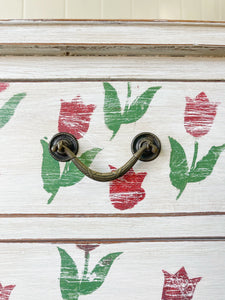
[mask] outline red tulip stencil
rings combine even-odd
[[[184,125],[186,132],[193,136],[195,138],[193,158],[189,169],[185,152],[180,143],[173,138],[169,137],[171,147],[170,162],[170,178],[172,185],[178,189],[179,193],[177,198],[178,200],[188,183],[200,182],[209,176],[213,171],[213,169],[221,153],[225,148],[225,144],[218,146],[212,146],[206,155],[197,162],[199,144],[197,138],[199,139],[210,131],[216,116],[218,103],[214,103],[210,102],[207,96],[203,91],[197,95],[195,99],[191,99],[190,97],[186,97],[186,105],[184,115]]]
[[[58,124],[58,131],[61,132],[65,132],[70,133],[76,137],[76,139],[78,139],[82,138],[87,131],[88,131],[90,122],[91,116],[94,111],[96,107],[96,106],[92,104],[86,105],[83,103],[80,96],[75,97],[77,98],[71,99],[73,100],[69,102],[62,100],[61,101],[61,105]]]
[[[173,274],[168,273],[168,272],[163,270],[164,276],[164,283],[162,295],[162,300],[191,300],[193,297],[196,287],[197,283],[201,280],[201,277],[194,278],[190,279],[184,267],[182,267],[177,273]]]
[[[0,300],[9,300],[10,295],[12,291],[15,287],[15,285],[10,285],[3,287],[1,283],[0,284]]]
[[[211,103],[204,92],[199,93],[194,100],[189,97],[186,97],[186,104],[184,118],[184,124],[186,131],[194,137],[198,138],[203,136],[208,133],[212,125],[217,112],[217,107],[219,103]]]
[[[130,209],[137,205],[137,204],[145,198],[145,191],[141,186],[145,177],[148,174],[145,172],[135,173],[132,167],[126,174],[119,178],[110,182],[110,199],[112,203],[112,204],[116,209],[123,210]],[[112,166],[110,166],[111,171],[116,169],[116,168]]]
[[[8,88],[9,87],[9,83],[5,82],[0,82],[0,92],[1,92]]]
[[[85,175],[79,171],[76,167],[71,161],[67,162],[64,167],[63,172],[60,172],[60,163],[51,157],[49,153],[48,147],[47,138],[41,139],[41,144],[43,149],[42,172],[43,187],[47,192],[51,194],[47,204],[49,204],[53,201],[60,187],[65,187],[74,185],[81,181]],[[72,134],[78,139],[84,136],[84,134],[88,131],[91,117],[96,107],[93,104],[85,105],[82,100],[80,96],[78,96],[70,101],[61,100],[61,104],[58,121],[58,130],[61,132],[67,132]],[[88,150],[80,155],[79,158],[85,165],[89,167],[93,161],[96,156],[101,150],[100,148],[93,148]]]

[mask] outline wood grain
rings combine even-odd
[[[87,22],[83,21],[66,21],[62,22],[52,21],[43,21],[22,21],[18,23],[18,21],[2,21],[0,24],[1,28],[0,43],[69,43],[105,43],[109,44],[113,43],[132,44],[193,44],[220,45],[224,45],[225,27],[223,22],[215,23],[187,22],[139,22],[119,21],[115,22],[111,21],[91,21]],[[44,36],[43,32],[49,33]]]
[[[183,58],[179,57],[116,57],[46,57],[23,57],[19,56],[12,57],[0,57],[0,80],[10,81],[11,80],[36,80],[47,81],[51,80],[58,81],[103,80],[108,81],[112,79],[129,81],[130,80],[175,80],[225,80],[224,69],[225,62],[224,58],[213,58],[207,57],[203,58],[193,57],[187,57]],[[209,69],[215,72],[208,72]]]
[[[109,218],[113,217],[118,218],[135,218],[142,217],[146,218],[159,217],[176,217],[197,216],[195,217],[202,216],[216,216],[225,215],[225,212],[213,211],[209,211],[211,212],[188,212],[166,213],[117,213],[107,214],[101,213],[83,214],[79,214],[73,213],[75,214],[67,213],[68,214],[60,213],[48,213],[38,214],[20,213],[0,214],[0,218],[53,218],[81,218],[79,217],[86,218]]]
[[[1,205],[1,214],[82,214],[105,214],[130,213],[139,214],[144,213],[147,217],[151,214],[196,213],[224,212],[225,175],[224,170],[224,155],[223,151],[211,175],[201,182],[189,184],[181,199],[176,200],[178,190],[172,186],[169,175],[170,171],[169,165],[171,148],[169,142],[168,136],[171,136],[182,144],[187,154],[187,158],[190,163],[194,148],[194,138],[185,131],[184,122],[185,97],[194,97],[204,90],[211,102],[220,102],[214,123],[209,133],[200,142],[198,160],[205,155],[213,145],[219,146],[225,142],[224,127],[224,118],[225,108],[223,100],[224,88],[224,83],[192,83],[132,82],[131,86],[133,99],[151,86],[162,86],[153,99],[146,114],[136,123],[122,125],[115,138],[111,141],[112,132],[105,126],[103,109],[104,99],[104,90],[102,82],[52,83],[11,83],[9,88],[1,93],[0,101],[1,105],[11,96],[16,93],[26,92],[27,94],[18,107],[12,119],[1,131],[0,142],[6,146],[9,159],[5,159],[5,148],[0,148],[1,160],[0,192],[4,200]],[[49,141],[54,134],[58,132],[58,125],[61,99],[69,101],[77,97],[78,94],[86,105],[93,104],[97,107],[93,114],[88,131],[79,141],[80,149],[79,155],[89,149],[97,147],[103,149],[95,158],[91,167],[102,172],[109,171],[108,164],[119,167],[126,162],[131,155],[130,147],[133,137],[141,132],[149,131],[157,134],[162,143],[162,151],[158,159],[148,163],[138,162],[134,168],[136,173],[143,172],[148,172],[142,186],[146,194],[145,199],[135,206],[132,210],[122,211],[114,208],[109,197],[109,183],[99,183],[85,178],[76,185],[60,189],[51,205],[47,205],[48,200],[51,195],[44,190],[41,176],[42,160],[42,149],[40,140],[47,136]],[[122,107],[125,103],[127,90],[127,82],[115,82],[111,84],[117,89]],[[24,151],[18,153],[17,148],[22,142]],[[164,123],[159,122],[163,117]],[[62,163],[61,168],[65,167]]]
[[[8,21],[0,21],[1,32],[0,39],[0,55],[38,55],[42,56],[51,55],[59,55],[63,56],[74,55],[122,55],[126,56],[155,55],[178,56],[215,56],[225,57],[224,45],[225,27],[224,22],[203,22],[139,21],[100,21],[94,20],[78,21],[70,20],[64,21],[44,20],[23,20],[19,21],[13,20]],[[42,34],[43,31],[48,32],[47,36]]]
[[[99,245],[117,244],[136,243],[172,243],[195,242],[225,242],[225,236],[220,236],[216,237],[212,236],[200,236],[198,237],[176,237],[160,238],[162,237],[154,238],[126,238],[118,239],[120,238],[108,239],[110,238],[104,239],[72,239],[74,238],[68,239],[46,239],[48,238],[40,239],[25,238],[21,239],[1,239],[0,244],[64,244],[81,245],[79,244],[90,245],[94,244]]]
[[[225,62],[225,23],[183,22],[152,22],[46,21],[0,21],[0,122],[0,222],[0,274],[2,286],[16,285],[10,296],[10,300],[62,299],[59,280],[60,274],[60,258],[57,245],[77,263],[80,277],[84,269],[84,252],[75,245],[82,244],[101,244],[91,252],[90,268],[92,269],[100,258],[112,252],[123,252],[113,264],[105,281],[99,290],[86,297],[90,299],[161,300],[164,278],[162,270],[175,275],[184,267],[190,278],[202,278],[196,288],[194,298],[202,300],[224,300],[224,276],[225,210],[224,202],[225,186],[225,152],[219,153],[218,162],[210,155],[214,167],[207,166],[207,178],[201,181],[189,182],[181,197],[177,200],[178,188],[171,176],[171,145],[168,136],[181,143],[186,155],[187,160],[190,165],[196,141],[184,128],[184,114],[187,97],[194,99],[204,92],[210,102],[217,105],[217,111],[213,113],[213,120],[209,132],[198,139],[198,162],[211,148],[225,145],[224,103],[225,76],[224,72]],[[92,168],[102,172],[109,171],[109,164],[118,168],[131,156],[130,145],[133,137],[141,132],[151,131],[161,139],[162,150],[158,159],[150,163],[138,162],[132,174],[142,174],[138,184],[139,200],[133,207],[118,207],[112,199],[110,183],[98,183],[85,178],[75,185],[60,188],[51,203],[47,205],[52,190],[46,187],[46,178],[64,168],[63,163],[53,171],[46,168],[44,177],[42,163],[43,156],[42,145],[47,148],[47,142],[63,126],[68,126],[67,119],[61,108],[61,99],[69,103],[74,99],[83,99],[83,108],[89,106],[89,114],[84,115],[84,136],[80,138],[78,155],[93,148],[102,148],[91,163]],[[132,102],[153,87],[159,87],[146,111],[136,105],[135,113],[143,115],[140,119],[132,115],[133,122],[119,118],[113,118],[113,124],[107,120],[110,110],[105,103],[105,86],[111,86],[115,89],[122,109],[127,108],[127,97]],[[13,103],[17,94],[25,96],[20,102]],[[118,191],[120,205],[124,192]],[[123,121],[116,130],[114,124]]]
[[[78,240],[126,239],[153,238],[199,238],[204,237],[225,238],[225,216],[202,216],[200,217],[185,217],[181,218],[177,217],[169,218],[145,218],[141,217],[137,218],[128,218],[120,219],[112,217],[110,218],[63,218],[41,218],[36,219],[28,218],[0,218],[0,224],[2,231],[0,240],[37,240],[69,240],[67,239]]]
[[[101,287],[94,293],[85,298],[105,300],[106,294],[108,299],[113,300],[116,298],[121,300],[128,299],[148,300],[150,295],[152,300],[157,300],[161,298],[164,281],[164,276],[162,270],[164,270],[171,274],[175,274],[180,269],[184,266],[189,278],[203,277],[195,289],[194,298],[201,300],[209,300],[213,299],[224,300],[224,242],[185,242],[181,243],[134,243],[102,245],[90,252],[90,270],[92,270],[97,262],[101,258],[109,253],[123,252],[113,264],[105,281]],[[75,262],[80,274],[82,274],[84,261],[84,252],[73,245],[58,243],[57,245],[37,244],[0,244],[0,260],[1,266],[0,271],[1,281],[4,286],[11,284],[16,285],[9,299],[39,300],[39,298],[61,300],[62,298],[60,291],[60,257],[57,246],[66,251]]]
[[[98,44],[98,43],[87,44],[83,43],[79,44],[71,43],[5,43],[0,45],[0,55],[3,56],[7,55],[22,56],[87,56],[122,56],[171,56],[175,57],[192,56],[205,56],[224,57],[225,53],[224,46],[220,45],[194,44],[145,44],[131,44],[113,43],[109,44],[105,43]]]

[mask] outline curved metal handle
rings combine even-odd
[[[146,161],[155,159],[159,154],[161,146],[160,142],[156,136],[148,133],[144,133],[138,136],[133,140],[132,145],[133,156],[121,167],[117,169],[110,172],[104,173],[98,172],[91,169],[84,164],[77,158],[76,154],[78,150],[78,143],[76,139],[71,134],[65,133],[60,133],[55,135],[50,142],[49,147],[50,154],[56,159],[60,161],[67,161],[71,160],[80,171],[84,174],[90,178],[94,180],[103,182],[110,181],[114,180],[122,176],[129,171],[138,160],[142,160]]]

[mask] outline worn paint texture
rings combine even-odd
[[[51,157],[49,153],[48,147],[48,143],[45,138],[41,140],[41,144],[43,149],[42,172],[43,187],[48,193],[52,193],[47,203],[49,204],[53,201],[60,187],[66,187],[74,185],[82,180],[85,175],[79,171],[71,161],[65,163],[62,173],[60,170],[60,163]],[[58,122],[58,130],[61,132],[67,132],[73,134],[79,140],[87,131],[89,127],[91,116],[96,106],[92,104],[86,106],[79,97],[75,97],[71,102],[68,102],[61,100],[61,105]],[[88,150],[80,155],[79,158],[85,165],[89,167],[94,159],[101,149],[99,148],[93,148]]]
[[[203,180],[211,174],[216,163],[221,153],[225,148],[225,144],[218,146],[212,146],[206,155],[197,162],[199,144],[197,139],[195,140],[193,157],[190,169],[189,168],[185,151],[180,143],[170,136],[169,138],[171,148],[170,163],[170,179],[173,186],[180,190],[177,199],[181,196],[187,184],[187,183],[198,182]],[[193,99],[186,97],[186,106],[184,116],[184,126],[187,132],[196,138],[200,138],[208,133],[213,123],[216,113],[216,109],[218,104],[210,102],[205,93],[202,92]]]
[[[132,94],[130,83],[128,81],[127,90],[127,100],[123,111],[121,105],[118,93],[114,87],[110,83],[106,82],[103,84],[105,93],[104,106],[104,115],[105,123],[108,128],[113,131],[113,136],[112,134],[111,140],[114,138],[119,129],[122,124],[128,124],[133,123],[139,120],[146,112],[155,94],[161,87],[159,86],[149,88],[143,93],[138,97],[131,102]]]
[[[3,287],[1,283],[0,284],[0,300],[9,300],[9,298],[11,293],[15,287],[15,285],[10,285]]]
[[[84,251],[84,263],[83,274],[80,276],[75,262],[64,249],[58,248],[61,259],[60,287],[63,300],[74,300],[78,299],[82,295],[86,295],[91,294],[99,288],[100,288],[104,281],[113,263],[122,253],[122,252],[111,253],[101,258],[95,266],[91,272],[89,269],[90,251],[94,250],[98,245],[91,245],[88,244],[84,245],[77,245],[78,248]]]
[[[58,126],[58,131],[61,132],[65,132],[69,133],[73,135],[78,139],[82,138],[84,135],[88,130],[91,117],[91,116],[94,111],[96,107],[96,106],[92,104],[86,105],[83,103],[80,96],[75,97],[77,98],[72,99],[71,103],[63,100],[61,100],[61,106],[59,115]]]
[[[79,182],[83,179],[85,175],[77,169],[75,165],[70,161],[65,163],[63,171],[61,173],[60,167],[60,163],[51,157],[49,153],[48,146],[48,142],[42,138],[41,143],[43,150],[42,170],[42,174],[43,186],[47,193],[52,193],[47,203],[49,204],[53,201],[60,187],[66,187],[74,185]],[[85,165],[89,167],[96,156],[101,150],[100,148],[92,148],[91,150],[87,150],[78,157]]]
[[[164,276],[164,283],[162,295],[162,300],[191,300],[193,297],[197,283],[201,280],[201,277],[190,279],[184,267],[182,267],[177,273],[173,274],[168,273],[168,272],[163,270]]]
[[[135,173],[132,167],[125,175],[117,179],[110,182],[110,199],[112,204],[116,209],[123,210],[130,209],[137,205],[137,204],[145,198],[145,190],[141,187],[142,183],[145,178],[147,174],[146,172]],[[116,169],[116,168],[112,166],[110,166],[111,171]]]
[[[195,99],[189,98],[191,97],[186,97],[186,104],[184,116],[184,126],[187,132],[188,133],[197,138],[201,137],[208,133],[212,125],[217,112],[217,109],[218,103],[211,103],[204,92],[202,92],[197,95]]]
[[[7,102],[6,100],[5,104],[0,108],[0,129],[4,127],[9,121],[14,114],[17,107],[20,102],[26,95],[26,93],[21,93],[13,95]],[[9,84],[7,83],[2,82],[1,84],[0,82],[0,92],[2,92],[9,87]]]
[[[7,101],[5,103],[0,109],[0,128],[2,128],[9,122],[11,118],[14,114],[17,107],[20,102],[26,95],[26,93],[19,93],[21,94],[16,94],[14,95]],[[3,286],[0,282],[0,300],[9,300],[10,295],[13,290],[15,287],[15,285],[13,285]],[[9,86],[9,84],[4,82],[1,82],[0,85],[0,92],[2,92],[8,88]]]
[[[121,124],[127,124],[135,122],[141,118],[146,112],[155,94],[161,87],[150,87],[130,104],[130,100],[132,93],[130,83],[127,84],[127,100],[123,113],[117,92],[113,86],[109,83],[103,83],[105,95],[104,104],[104,109],[105,123],[109,129],[113,131],[112,139],[120,128]],[[72,162],[67,162],[62,173],[60,171],[60,163],[52,158],[48,152],[48,145],[46,138],[41,140],[41,144],[43,149],[42,172],[43,187],[51,195],[48,201],[48,205],[53,201],[60,187],[64,187],[74,185],[80,181],[84,176],[74,165]],[[92,115],[96,107],[94,104],[85,105],[80,98],[82,97],[78,96],[69,102],[61,99],[61,105],[58,122],[58,131],[71,133],[78,139],[82,138],[88,130]],[[128,174],[110,184],[110,198],[114,207],[121,210],[129,209],[135,206],[139,201],[143,200],[145,196],[145,192],[141,187],[142,182],[147,174],[145,173],[134,174],[133,168]],[[94,148],[85,152],[79,157],[82,162],[89,167],[92,162],[101,149],[99,148]]]

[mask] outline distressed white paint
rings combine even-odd
[[[141,186],[145,189],[146,197],[135,208],[125,211],[133,213],[173,212],[224,211],[225,179],[224,165],[225,161],[225,151],[220,157],[211,175],[201,182],[188,184],[180,199],[176,200],[179,191],[171,185],[169,175],[170,171],[169,164],[171,150],[168,137],[171,136],[181,143],[185,150],[190,168],[193,154],[195,139],[185,131],[184,122],[185,96],[195,98],[200,92],[204,91],[212,103],[220,102],[217,109],[217,115],[211,129],[208,134],[199,139],[199,148],[198,161],[204,156],[213,145],[219,146],[225,143],[225,126],[224,122],[225,108],[224,93],[225,83],[216,83],[146,82],[131,82],[132,97],[131,102],[148,88],[154,86],[161,86],[160,90],[156,93],[145,115],[135,123],[122,125],[114,138],[111,142],[112,131],[108,129],[104,122],[104,90],[102,82],[45,83],[11,83],[9,88],[0,94],[0,106],[15,93],[27,92],[27,96],[20,103],[15,114],[6,126],[1,129],[0,142],[5,147],[0,147],[1,167],[0,185],[1,203],[1,213],[54,213],[116,213],[121,212],[112,206],[109,196],[109,183],[96,182],[86,177],[79,183],[70,187],[60,188],[52,204],[46,205],[50,195],[44,190],[41,176],[42,156],[42,149],[40,140],[47,136],[49,141],[54,134],[58,132],[58,122],[60,107],[60,99],[70,101],[79,95],[85,104],[95,104],[96,108],[91,118],[89,130],[79,141],[80,149],[78,155],[92,148],[98,147],[102,149],[92,163],[92,168],[102,172],[109,172],[109,164],[118,168],[127,161],[132,154],[130,150],[131,142],[135,135],[147,131],[155,133],[160,139],[162,143],[162,151],[158,159],[152,162],[137,162],[134,168],[135,172],[148,172]],[[127,82],[110,82],[117,90],[122,108],[125,104],[127,93]],[[5,148],[9,158],[5,160]]]
[[[101,258],[107,254],[115,252],[124,252],[114,262],[103,285],[96,291],[93,294],[81,297],[79,299],[105,300],[106,298],[112,300],[117,299],[122,300],[126,299],[137,300],[157,300],[161,299],[164,278],[162,270],[165,270],[174,275],[182,266],[184,266],[190,278],[202,277],[201,281],[197,284],[193,299],[204,300],[209,300],[213,299],[224,300],[224,271],[225,265],[224,242],[183,242],[181,243],[137,243],[102,245],[97,248],[90,253],[90,269],[92,269]],[[73,259],[76,263],[80,274],[82,274],[84,261],[84,253],[74,245],[59,244],[53,245],[49,244],[0,244],[0,272],[1,282],[3,285],[16,284],[9,300],[16,300],[20,299],[27,300],[51,299],[60,300],[62,299],[59,282],[60,274],[60,258],[57,247],[64,249]]]
[[[121,79],[126,80],[165,80],[225,80],[224,68],[225,68],[225,58],[212,58],[206,57],[202,58],[194,57],[126,57],[79,57],[34,57],[30,56],[24,57],[10,57],[0,57],[0,79],[3,80],[56,80],[103,80],[117,80]]]
[[[170,150],[168,135],[178,140],[185,149],[189,163],[192,157],[194,138],[186,133],[183,123],[185,96],[194,97],[204,90],[211,102],[220,102],[217,115],[210,132],[199,140],[199,158],[206,154],[211,146],[225,144],[224,59],[224,24],[219,24],[155,23],[118,23],[46,22],[25,22],[21,24],[14,22],[1,22],[0,46],[11,42],[14,53],[18,43],[25,43],[17,54],[29,54],[25,49],[32,43],[59,43],[63,48],[60,56],[69,44],[81,45],[87,50],[90,44],[114,43],[129,44],[160,44],[165,57],[112,57],[44,57],[45,52],[40,50],[39,57],[0,56],[0,80],[18,81],[0,94],[0,108],[14,93],[27,92],[26,97],[22,100],[10,122],[0,132],[0,214],[16,214],[12,216],[1,215],[0,222],[1,233],[0,242],[16,240],[22,243],[0,243],[0,276],[2,285],[17,284],[9,300],[62,299],[59,286],[60,260],[55,244],[40,244],[36,242],[49,242],[95,239],[110,243],[110,239],[120,239],[120,244],[103,245],[91,253],[92,266],[103,256],[111,252],[125,252],[113,265],[104,285],[86,299],[111,299],[160,300],[163,282],[162,268],[173,275],[184,265],[190,278],[203,277],[196,289],[194,299],[207,300],[224,300],[224,242],[219,241],[224,235],[224,216],[139,217],[112,216],[122,212],[113,208],[109,198],[109,183],[98,183],[86,178],[73,187],[61,188],[51,205],[47,205],[49,194],[44,190],[41,175],[42,150],[39,140],[45,136],[49,138],[56,133],[61,98],[68,101],[80,94],[84,103],[97,105],[88,132],[80,141],[80,153],[97,146],[103,148],[91,166],[100,171],[108,171],[108,163],[118,167],[130,157],[130,144],[133,137],[142,131],[151,131],[158,135],[162,142],[162,152],[156,161],[149,163],[138,162],[134,168],[136,172],[148,172],[143,184],[147,197],[127,213],[224,212],[225,174],[225,153],[222,153],[211,175],[202,182],[189,184],[179,200],[175,200],[178,192],[169,181],[169,160]],[[105,126],[103,113],[104,93],[102,81],[110,81],[117,90],[121,103],[125,104],[128,80],[132,80],[131,85],[133,99],[150,86],[161,86],[144,117],[134,124],[122,125],[115,138],[110,142],[112,132]],[[83,267],[83,252],[74,245],[58,244],[73,257],[81,271]],[[186,54],[190,57],[172,57],[171,50],[167,52],[168,46],[176,48],[177,44],[187,44]],[[195,45],[204,44],[203,48],[212,45],[212,57],[195,57]],[[108,216],[89,217],[47,216],[52,213],[112,214]],[[150,243],[154,238],[167,238],[170,242]],[[220,46],[220,58],[214,58],[216,44]],[[28,216],[18,217],[20,213],[41,214],[46,216]],[[126,243],[127,239],[137,239],[138,243]],[[23,244],[27,239],[36,243]],[[186,242],[172,242],[180,238]],[[46,44],[47,49],[55,46]],[[91,54],[97,55],[96,48]],[[203,242],[204,237],[211,242]],[[194,238],[201,241],[191,242]],[[28,82],[34,80],[43,82]],[[200,82],[204,80],[213,82]]]
[[[118,239],[158,238],[176,238],[221,237],[225,235],[225,216],[187,216],[185,217],[137,217],[123,218],[109,217],[103,218],[91,217],[68,218],[52,217],[26,218],[28,217],[10,218],[0,218],[1,233],[0,240],[11,239],[19,240],[26,239],[58,239],[76,239],[80,240],[87,239]]]
[[[202,45],[200,44],[212,45],[224,45],[225,31],[225,27],[224,23],[172,22],[143,22],[139,21],[135,22],[121,21],[116,22],[108,21],[64,21],[60,23],[52,21],[40,22],[42,21],[20,21],[18,27],[18,21],[0,22],[0,42],[4,44],[7,43],[57,43],[61,44],[65,43],[80,44],[164,44],[162,45],[171,44],[177,45],[181,44]],[[9,26],[4,25],[9,24]]]

